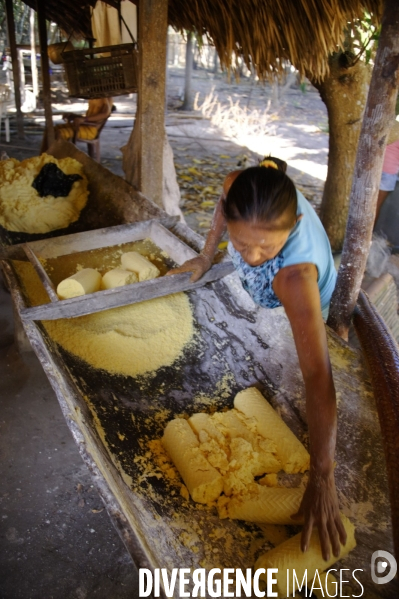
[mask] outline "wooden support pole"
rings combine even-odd
[[[36,101],[38,94],[38,77],[36,55],[35,32],[35,13],[34,9],[30,9],[30,30],[31,52],[31,64],[32,82],[33,92],[35,99],[35,108],[36,106]]]
[[[139,9],[139,39],[140,60],[138,90],[138,104],[134,134],[135,138],[135,155],[134,159],[127,150],[125,157],[127,180],[132,182],[139,188],[142,193],[162,207],[163,183],[163,161],[165,130],[165,117],[164,113],[165,97],[165,79],[167,24],[167,3],[162,0],[140,0]],[[130,164],[134,160],[134,174]]]
[[[14,86],[14,92],[16,111],[17,129],[18,139],[24,139],[24,132],[23,115],[21,109],[21,100],[20,77],[18,58],[18,54],[16,44],[15,25],[12,0],[6,0],[7,29],[11,55]]]
[[[42,84],[44,110],[45,112],[45,116],[47,139],[48,147],[55,141],[54,129],[52,117],[51,97],[51,93],[49,69],[49,62],[47,50],[47,32],[45,12],[45,0],[36,0],[38,20],[38,27],[40,48],[41,60]]]
[[[377,202],[377,198],[387,137],[394,118],[399,79],[399,4],[397,0],[385,0],[381,32],[358,147],[350,198],[350,206],[345,239],[337,283],[332,299],[328,324],[342,337],[347,338],[349,326],[360,288],[370,247]]]

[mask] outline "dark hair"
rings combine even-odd
[[[271,228],[288,229],[295,223],[297,208],[297,198],[295,186],[289,177],[282,171],[269,167],[251,167],[239,174],[232,184],[223,205],[224,215],[227,221],[259,221],[269,224]],[[283,215],[287,216],[283,222],[279,223],[278,227],[272,224]]]

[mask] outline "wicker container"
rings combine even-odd
[[[90,99],[117,96],[137,92],[138,68],[138,52],[135,44],[121,44],[123,45],[92,48],[71,51],[63,53],[64,64],[69,91],[69,96]]]

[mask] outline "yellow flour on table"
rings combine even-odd
[[[188,298],[183,292],[172,295],[76,318],[47,321],[42,322],[50,337],[65,349],[96,368],[103,369],[115,374],[130,376],[142,375],[173,364],[193,335],[193,318]],[[35,271],[29,262],[13,261],[15,269],[31,305],[41,305],[49,301],[45,291]]]
[[[82,164],[76,160],[68,157],[57,160],[52,156],[43,154],[20,162],[15,159],[0,161],[0,225],[9,231],[22,232],[32,234],[45,233],[55,230],[65,228],[78,219],[82,210],[86,206],[88,195],[88,181],[84,174]],[[74,182],[68,197],[55,197],[50,195],[43,197],[32,187],[32,183],[46,163],[54,163],[67,175],[78,174],[83,178]]]

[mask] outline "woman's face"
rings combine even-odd
[[[240,220],[238,221],[231,221],[227,223],[227,227],[231,243],[234,247],[241,255],[244,261],[251,266],[258,266],[273,258],[278,254],[285,244],[292,229],[271,229],[259,222],[248,222]]]

